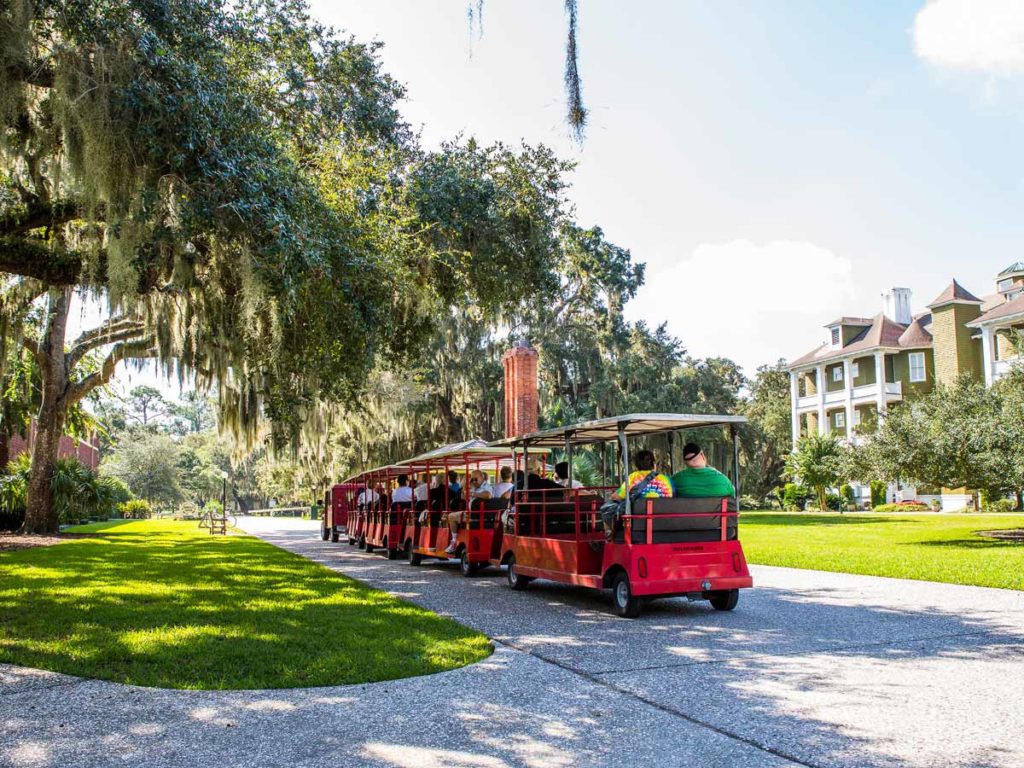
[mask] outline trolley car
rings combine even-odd
[[[361,489],[357,485],[340,483],[333,486],[325,492],[321,517],[321,537],[325,542],[329,539],[333,542],[338,542],[341,535],[350,536],[351,517],[355,509],[355,503],[357,495]]]
[[[426,558],[459,561],[461,574],[472,577],[483,566],[505,567],[508,586],[522,591],[536,578],[597,589],[610,589],[615,613],[635,618],[649,599],[682,595],[692,600],[708,600],[716,610],[732,610],[738,603],[739,590],[753,585],[738,535],[738,495],[710,498],[641,498],[631,502],[607,532],[599,510],[619,485],[628,486],[631,443],[665,441],[668,473],[672,472],[676,433],[694,429],[727,429],[731,438],[732,485],[739,489],[738,426],[746,420],[738,416],[653,413],[624,415],[536,432],[488,444],[478,440],[448,445],[399,463],[362,472],[333,489],[342,488],[349,507],[346,530],[349,542],[367,550],[384,549],[391,560],[403,557],[416,567]],[[457,492],[449,485],[448,473],[454,471],[465,481],[475,468],[495,477],[506,465],[516,471],[516,485],[507,498],[470,500],[464,487]],[[619,482],[592,487],[573,487],[573,452],[585,446],[601,457],[601,477]],[[543,458],[556,449],[564,452],[570,470],[565,487],[556,487],[527,473],[531,458]],[[415,498],[413,502],[392,502],[393,485],[398,476],[440,478],[427,498]],[[451,514],[460,514],[453,547],[448,519]],[[614,469],[607,469],[608,447],[616,447]],[[547,472],[542,459],[540,474]]]
[[[611,589],[615,612],[624,617],[636,617],[648,599],[673,596],[709,600],[717,610],[732,610],[737,604],[740,589],[753,586],[738,535],[738,497],[637,499],[616,522],[609,538],[597,510],[610,488],[568,489],[563,493],[539,494],[526,488],[515,492],[515,510],[504,532],[498,564],[506,566],[509,587],[521,591],[535,578],[599,589]],[[615,441],[618,448],[617,468],[628,491],[630,441],[665,435],[671,472],[675,432],[696,428],[728,427],[732,443],[733,486],[739,488],[737,426],[746,420],[737,416],[662,414],[627,414],[524,435],[496,443],[521,453],[525,463],[531,450],[549,450],[558,446],[566,452],[571,475],[573,449],[581,445],[602,445]]]

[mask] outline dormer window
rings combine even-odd
[[[1013,278],[1006,278],[999,281],[997,287],[999,292],[1004,292],[1010,289],[1013,285]]]
[[[840,328],[837,326],[830,329],[831,337],[831,342],[832,346],[838,346],[840,343]]]

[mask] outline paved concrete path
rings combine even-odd
[[[242,525],[269,541],[476,627],[497,640],[497,652],[482,664],[434,676],[364,686],[253,692],[177,692],[134,688],[0,666],[0,766],[148,765],[244,766],[255,765],[512,766],[629,765],[688,766],[1022,766],[1024,756],[1024,595],[1017,592],[765,567],[755,568],[756,589],[744,592],[737,611],[723,615],[702,604],[670,599],[653,604],[639,621],[611,616],[606,596],[538,581],[525,593],[512,593],[497,570],[462,579],[454,565],[426,564],[418,568],[319,540],[315,527],[301,521],[252,519]]]

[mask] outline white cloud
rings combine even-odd
[[[647,280],[637,299],[629,305],[629,316],[656,324],[666,320],[672,333],[680,337],[690,353],[696,357],[721,356],[734,358],[751,376],[757,366],[784,357],[792,359],[810,350],[824,339],[823,323],[848,311],[854,298],[851,261],[810,242],[778,241],[760,245],[743,239],[724,243],[700,243],[688,258],[662,269],[648,268]]]
[[[1019,0],[931,0],[916,15],[912,31],[915,51],[918,56],[933,65],[955,70],[1003,75],[1024,74],[1024,4]]]

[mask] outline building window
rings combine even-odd
[[[859,363],[855,362],[851,364],[851,377],[856,379],[859,375]]]
[[[998,291],[1002,292],[1010,289],[1013,284],[1012,278],[1005,278],[1007,279],[1000,280],[998,284]]]
[[[836,428],[845,426],[845,413],[841,411],[835,414],[835,424]]]
[[[861,423],[861,412],[857,409],[853,409],[853,426],[859,426]]]
[[[926,380],[925,355],[923,352],[909,353],[909,374],[911,382],[922,382]]]
[[[840,327],[832,327],[831,330],[831,342],[833,346],[838,346],[840,342]]]
[[[837,366],[832,369],[832,377],[834,382],[838,382],[842,381],[843,377],[843,369],[841,366]]]

